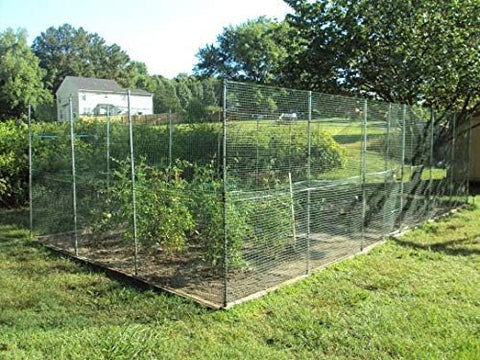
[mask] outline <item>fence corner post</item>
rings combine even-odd
[[[70,94],[69,99],[69,109],[70,131],[71,158],[72,185],[72,200],[73,210],[74,232],[74,246],[75,256],[78,256],[78,242],[77,219],[77,204],[76,181],[76,171],[75,148],[74,118],[72,97]]]
[[[29,174],[28,180],[29,212],[29,217],[30,235],[32,238],[33,232],[33,195],[32,191],[33,179],[33,174],[32,163],[33,165],[32,156],[32,139],[31,116],[31,106],[29,103],[28,108],[28,152]]]
[[[170,170],[172,166],[172,157],[173,137],[173,132],[172,115],[172,111],[170,108],[168,113],[169,129],[169,147],[168,152],[169,166]]]
[[[131,186],[132,206],[133,230],[134,252],[134,268],[135,276],[139,275],[138,274],[138,249],[137,226],[137,219],[136,196],[135,169],[134,150],[133,126],[133,122],[131,112],[131,91],[127,89],[128,122],[129,126],[130,157],[131,177]]]
[[[449,206],[452,208],[456,207],[452,205],[454,202],[454,180],[455,162],[455,158],[456,154],[455,149],[457,141],[457,117],[455,112],[453,115],[453,127],[451,151],[450,173],[449,180]]]
[[[470,200],[470,185],[471,171],[472,149],[472,141],[471,137],[472,133],[472,117],[470,114],[468,117],[468,122],[467,147],[468,145],[467,152],[467,168],[466,189],[466,203],[469,204]]]
[[[311,132],[312,110],[312,91],[308,91],[308,112],[307,135],[307,182],[308,186],[307,193],[307,225],[306,264],[306,273],[309,274],[311,270],[310,257],[310,246],[311,224],[311,168]]]
[[[222,100],[222,146],[222,169],[223,185],[222,192],[223,214],[223,240],[224,244],[223,253],[223,306],[227,308],[228,302],[228,270],[229,272],[228,263],[228,236],[227,232],[228,230],[227,217],[228,213],[227,209],[228,205],[227,190],[227,80],[223,79]]]
[[[366,160],[367,154],[367,133],[368,105],[368,101],[369,100],[365,99],[364,103],[362,127],[362,151],[361,172],[362,210],[361,238],[361,244],[360,249],[362,252],[364,248],[365,236],[366,209],[366,168],[367,164]]]

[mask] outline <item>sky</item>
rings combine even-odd
[[[65,0],[0,0],[0,33],[7,28],[23,28],[27,30],[30,42],[50,26],[58,27],[66,23],[78,28],[83,27],[86,31],[98,33],[109,44],[117,43],[134,60],[146,63],[150,74],[161,75],[171,78],[182,72],[190,74],[197,61],[196,54],[200,48],[209,43],[214,43],[224,27],[239,24],[247,20],[262,16],[281,19],[291,10],[282,0],[137,0],[79,0],[75,1]]]

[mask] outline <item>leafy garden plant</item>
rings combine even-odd
[[[171,159],[167,157],[169,134],[164,125],[157,126],[135,125],[135,176],[137,237],[141,247],[154,248],[169,257],[190,251],[211,268],[219,271],[226,266],[230,269],[240,269],[255,265],[257,255],[276,257],[292,242],[294,228],[289,191],[285,191],[289,172],[299,180],[306,175],[304,167],[308,154],[306,150],[307,136],[303,127],[299,125],[280,125],[262,126],[258,131],[248,123],[231,124],[227,133],[227,162],[228,174],[226,194],[218,161],[222,158],[221,125],[208,124],[177,124],[173,132]],[[106,151],[106,124],[77,121],[75,125],[75,134],[78,228],[92,233],[97,240],[122,232],[125,240],[131,241],[133,212],[131,172],[128,147],[128,125],[111,123],[109,156]],[[62,212],[61,222],[70,229],[71,165],[69,123],[57,124],[34,124],[34,178],[36,188],[46,191],[37,191],[36,204],[45,204],[47,215]],[[311,168],[328,169],[343,166],[343,156],[337,144],[327,133],[313,132],[311,136]],[[26,130],[15,124],[5,124],[1,130],[8,133],[23,131],[16,139],[13,135],[2,139],[4,149],[11,148],[13,152],[3,151],[2,161],[11,168],[26,169]],[[257,190],[261,190],[261,199],[251,200],[251,188],[259,183],[255,175],[269,174]],[[48,206],[48,194],[55,194],[57,200],[62,199],[61,211]],[[45,234],[68,230],[52,222],[52,229],[45,229]],[[16,166],[12,159],[20,159],[21,166]],[[19,178],[24,179],[25,173],[19,172]],[[109,162],[109,169],[107,174],[107,158]],[[18,184],[24,189],[25,183]]]
[[[170,168],[160,169],[149,166],[143,160],[136,164],[135,179],[137,235],[141,245],[148,246],[157,245],[170,256],[175,252],[184,250],[187,245],[187,239],[189,232],[193,230],[195,224],[188,205],[187,186],[187,181],[182,178],[182,162],[178,161]],[[110,192],[110,202],[119,206],[112,209],[112,213],[107,213],[106,217],[111,222],[125,227],[126,231],[124,235],[126,239],[133,239],[132,221],[133,215],[132,186],[130,175],[130,162],[128,160],[119,162],[119,169],[114,172],[114,182]],[[100,219],[105,222],[105,215]]]

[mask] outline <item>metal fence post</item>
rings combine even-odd
[[[452,206],[453,198],[454,176],[455,162],[455,151],[457,131],[456,130],[456,115],[454,112],[453,119],[453,127],[451,154],[451,158],[449,184],[449,188],[450,192],[449,197],[449,202]]]
[[[433,107],[430,111],[430,127],[429,158],[429,175],[428,198],[428,208],[427,213],[428,219],[432,218],[431,213],[434,207],[433,192],[433,174],[434,160],[433,156],[434,156],[433,152],[434,148],[434,138],[435,134],[434,130],[435,126],[435,113]]]
[[[466,190],[466,203],[469,203],[470,193],[470,187],[471,167],[471,155],[472,157],[471,150],[472,146],[471,141],[471,132],[472,132],[471,128],[472,124],[471,119],[472,121],[472,116],[469,116],[468,119],[468,135],[467,133],[468,138],[467,142],[468,146],[467,151],[467,169]]]
[[[433,218],[436,205],[436,193],[434,184],[434,180],[433,171],[436,165],[434,152],[436,143],[435,138],[437,133],[436,130],[436,117],[435,108],[431,107],[431,121],[430,148],[430,173],[429,177],[430,183],[430,193],[429,197],[430,197],[429,203],[431,207],[429,210],[428,220]]]
[[[289,137],[288,154],[289,154],[288,159],[288,172],[291,173],[292,169],[291,170],[291,165],[292,141],[292,124],[290,121],[288,125],[289,127]]]
[[[169,121],[169,148],[168,152],[169,164],[169,168],[171,168],[172,164],[172,155],[173,137],[173,133],[172,114],[171,109],[169,109],[169,113],[168,117]]]
[[[134,267],[135,275],[138,275],[138,250],[137,227],[136,197],[135,172],[134,150],[133,135],[133,123],[131,113],[131,94],[130,90],[127,90],[128,115],[129,131],[130,152],[131,174],[131,181],[132,203],[133,230],[134,250]]]
[[[384,193],[383,226],[383,232],[382,237],[385,239],[387,232],[390,232],[390,230],[387,231],[387,214],[388,208],[387,204],[388,198],[388,188],[389,166],[390,143],[391,121],[392,105],[390,102],[388,106],[387,119],[386,140],[386,144],[384,164]]]
[[[107,105],[107,119],[106,130],[107,134],[106,135],[106,148],[107,174],[107,191],[109,191],[110,185],[110,124],[110,105]]]
[[[308,112],[307,135],[307,152],[307,182],[308,186],[307,193],[307,231],[306,262],[306,274],[310,273],[310,243],[311,221],[311,132],[312,110],[312,93],[310,90],[308,93]]]
[[[223,103],[222,105],[223,109],[222,113],[223,121],[222,153],[222,162],[223,184],[222,194],[223,210],[223,234],[224,238],[223,271],[223,305],[225,308],[228,304],[228,255],[227,212],[227,142],[227,82],[228,81],[224,80],[223,85]]]
[[[367,128],[368,106],[368,101],[369,100],[365,99],[364,106],[364,114],[362,130],[363,135],[362,144],[362,154],[361,173],[361,177],[362,185],[361,183],[362,195],[362,215],[361,238],[361,245],[360,249],[362,252],[364,248],[365,236],[365,232],[366,210],[366,168],[367,164],[366,160],[367,152]]]
[[[31,117],[31,106],[29,103],[28,108],[28,152],[29,172],[28,185],[29,189],[28,194],[29,192],[29,216],[30,232],[30,236],[34,235],[33,234],[33,200],[32,187],[33,177],[32,170],[33,172],[32,165],[32,140]]]
[[[258,190],[260,183],[259,164],[259,119],[257,115],[256,124],[256,160],[255,185],[257,190]]]
[[[75,255],[78,256],[78,244],[77,221],[77,211],[76,176],[75,148],[74,122],[73,104],[71,95],[69,98],[69,107],[70,129],[70,134],[71,156],[71,160],[72,182],[72,190],[73,194],[72,199],[73,210],[74,232],[74,247]]]
[[[401,160],[401,174],[400,181],[401,179],[400,190],[400,214],[402,217],[403,211],[404,182],[405,162],[406,140],[406,118],[407,106],[403,104],[402,125],[402,139]]]

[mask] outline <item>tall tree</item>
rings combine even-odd
[[[175,85],[176,89],[177,98],[179,99],[180,105],[183,110],[187,109],[189,103],[193,97],[191,88],[192,83],[192,79],[186,73],[181,73],[174,78]]]
[[[194,69],[195,73],[200,76],[209,76],[224,77],[244,81],[252,81],[267,84],[275,83],[287,54],[287,44],[289,40],[289,29],[286,23],[272,20],[265,17],[261,17],[236,26],[231,26],[224,28],[222,33],[217,38],[217,43],[207,45],[199,50],[197,56],[199,60]]]
[[[155,113],[164,113],[170,110],[176,113],[183,115],[186,120],[190,122],[198,122],[213,121],[217,120],[221,110],[220,104],[221,94],[221,89],[220,82],[214,78],[199,78],[182,73],[173,79],[169,79],[159,76],[154,77],[156,83],[154,93],[154,109]]]
[[[141,84],[145,78],[146,68],[143,63],[132,62],[127,53],[116,44],[108,45],[102,37],[95,33],[89,33],[81,27],[77,29],[67,23],[57,28],[51,27],[33,40],[32,47],[35,53],[40,59],[40,64],[47,72],[45,79],[46,85],[51,91],[55,91],[66,76],[80,76],[112,79],[117,81],[125,87],[133,87],[138,80]]]
[[[145,63],[137,61],[131,61],[127,68],[128,72],[127,78],[129,79],[127,84],[123,85],[130,88],[138,88],[143,89],[150,92],[154,92],[156,85],[155,78],[149,75],[147,67]]]
[[[16,30],[8,29],[0,34],[0,120],[8,118],[17,118],[23,113],[25,113],[29,103],[33,106],[52,100],[49,92],[44,88],[42,80],[44,72],[39,66],[39,60],[34,54],[27,43],[27,36],[25,30]]]
[[[154,111],[156,114],[168,112],[170,110],[176,112],[181,109],[180,102],[177,96],[174,81],[161,76],[155,76],[155,87],[153,99]]]
[[[324,91],[351,92],[367,94],[383,100],[411,104],[421,103],[446,110],[454,109],[470,112],[480,109],[480,49],[480,2],[476,0],[393,0],[389,1],[349,0],[321,0],[314,2],[306,0],[285,0],[295,12],[286,18],[295,34],[300,50],[289,61],[289,67],[283,72],[290,76],[286,81],[307,88]]]

